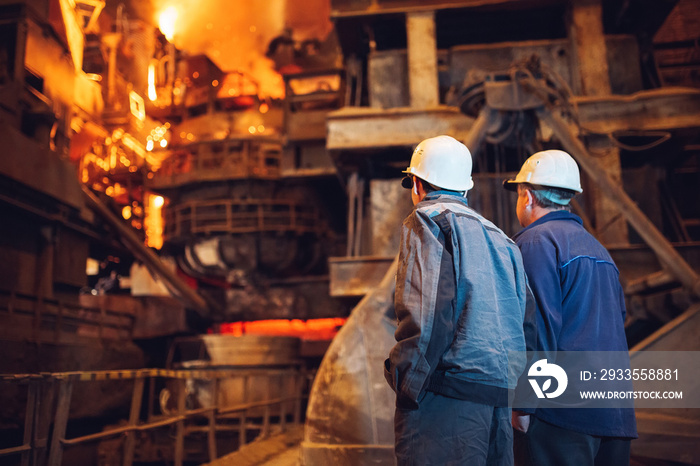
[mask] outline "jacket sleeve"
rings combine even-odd
[[[535,350],[547,353],[556,351],[558,347],[558,339],[562,324],[562,298],[556,248],[551,242],[543,241],[532,241],[519,244],[527,277],[536,303],[536,341]]]
[[[536,349],[537,341],[537,306],[526,275],[523,270],[524,278],[524,297],[520,296],[524,307],[523,330],[525,341],[526,355],[532,358],[533,353]],[[525,358],[526,365],[519,375],[514,394],[513,409],[522,413],[530,414],[534,414],[537,403],[537,399],[530,386],[528,380],[528,372],[527,368],[536,361]]]
[[[454,302],[456,283],[450,244],[438,227],[429,218],[425,218],[415,211],[403,224],[396,283],[395,306],[398,323],[395,338],[397,342],[385,363],[385,377],[397,395],[397,405],[407,408],[416,408],[440,359],[452,341],[454,330]]]
[[[522,256],[526,282],[526,301],[523,327],[528,358],[525,370],[521,374],[514,393],[513,409],[526,414],[534,414],[539,401],[530,387],[527,368],[531,366],[543,353],[547,355],[557,350],[557,341],[561,326],[562,302],[556,250],[553,244],[540,241],[518,242]]]

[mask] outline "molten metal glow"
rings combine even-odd
[[[148,97],[151,102],[157,100],[157,94],[155,84],[155,67],[154,63],[151,63],[148,68]]]
[[[340,328],[346,323],[346,318],[323,318],[321,319],[299,320],[298,319],[288,320],[283,319],[277,320],[266,320],[247,322],[237,322],[220,324],[220,332],[223,334],[231,334],[236,336],[240,336],[244,334],[256,335],[279,336],[293,336],[308,340],[329,340],[333,338]]]
[[[164,198],[161,196],[154,196],[153,199],[153,206],[159,209],[163,207],[164,203]]]
[[[163,33],[167,40],[172,42],[175,32],[175,26],[178,16],[178,12],[176,8],[171,6],[167,8],[160,14],[158,24],[159,22],[159,30]]]
[[[162,196],[149,194],[147,196],[147,202],[144,220],[146,236],[146,242],[147,246],[159,249],[163,246],[163,225],[162,208],[165,201]]]

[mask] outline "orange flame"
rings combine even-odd
[[[160,31],[161,31],[168,41],[172,42],[174,38],[175,32],[175,28],[178,17],[178,12],[177,8],[173,6],[169,6],[164,10],[160,13],[158,21]]]

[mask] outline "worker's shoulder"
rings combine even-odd
[[[473,209],[469,207],[465,199],[454,196],[440,196],[440,197],[424,202],[419,203],[416,207],[415,212],[419,215],[432,219],[434,221],[438,221],[449,216],[462,218],[481,223],[491,223]]]
[[[443,231],[456,229],[464,233],[476,231],[480,231],[489,236],[498,238],[501,241],[515,246],[514,242],[499,228],[489,220],[470,207],[464,202],[447,200],[446,202],[438,203],[433,203],[420,209],[422,214],[428,216],[432,222],[440,226]]]
[[[609,252],[600,242],[579,223],[565,220],[552,220],[526,228],[514,236],[515,241],[522,251],[528,250],[532,254],[538,254],[554,249],[559,259],[565,263],[577,258],[586,257],[607,263],[614,264]]]
[[[579,236],[591,236],[582,225],[568,218],[562,219],[555,218],[549,219],[545,217],[527,227],[516,234],[515,237],[519,245],[522,242],[557,241],[570,241]]]

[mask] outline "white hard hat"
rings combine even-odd
[[[465,145],[450,136],[443,135],[423,140],[415,149],[411,158],[410,166],[402,172],[418,177],[436,187],[454,191],[466,191],[472,188],[474,184],[471,176],[472,172],[472,160],[471,153]]]
[[[505,188],[511,190],[516,190],[518,184],[523,183],[547,187],[560,188],[569,190],[581,193],[580,175],[578,167],[574,159],[566,152],[559,150],[546,150],[534,154],[527,159],[514,180],[507,180],[503,183]]]

